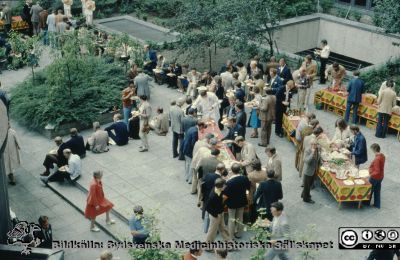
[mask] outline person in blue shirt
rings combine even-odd
[[[358,117],[357,116],[359,104],[362,100],[362,95],[364,92],[365,88],[363,80],[362,81],[359,77],[360,74],[359,71],[354,71],[353,74],[354,78],[348,83],[347,90],[348,94],[347,101],[347,105],[345,115],[345,121],[349,123],[349,119],[351,108],[353,111],[353,124],[356,124],[357,122]]]
[[[138,205],[134,207],[133,212],[134,210],[134,214],[132,217],[129,221],[129,225],[133,240],[133,243],[140,244],[144,244],[146,240],[149,236],[149,232],[146,228],[144,224],[143,207],[139,205]]]
[[[145,45],[144,48],[144,52],[145,54],[144,59],[144,63],[143,70],[147,73],[152,75],[153,73],[153,69],[155,69],[157,65],[157,62],[158,60],[156,51],[152,50],[151,50],[149,45]]]
[[[349,128],[354,136],[354,143],[352,151],[352,156],[354,156],[355,160],[355,165],[358,167],[362,164],[366,162],[368,160],[367,153],[367,145],[366,140],[362,133],[360,131],[359,127],[355,125],[354,125]]]
[[[114,123],[111,125],[105,128],[105,131],[107,131],[110,138],[119,146],[126,145],[128,142],[129,138],[129,134],[127,129],[127,125],[122,121],[122,117],[121,114],[115,114],[113,119]]]
[[[244,103],[245,101],[245,92],[242,88],[241,82],[237,82],[239,83],[235,84],[235,95],[236,99]]]

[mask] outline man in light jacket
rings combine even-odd
[[[385,138],[388,128],[388,124],[392,113],[392,109],[396,104],[397,98],[396,93],[393,88],[394,84],[393,80],[388,80],[386,84],[386,88],[382,90],[379,94],[378,101],[378,122],[377,124],[375,136],[379,138]]]

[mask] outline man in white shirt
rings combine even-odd
[[[328,45],[328,44],[327,40],[323,39],[322,41],[321,39],[321,50],[316,50],[316,52],[315,53],[320,56],[320,60],[321,64],[320,69],[320,84],[325,84],[326,82],[325,72],[326,68],[326,64],[327,64],[330,53],[330,48]]]
[[[192,106],[193,107],[197,108],[198,111],[202,113],[202,118],[206,120],[211,119],[215,121],[216,122],[218,122],[220,118],[219,107],[219,102],[218,98],[215,94],[211,92],[207,92],[207,88],[203,86],[198,88],[198,90],[200,94],[195,101]]]
[[[233,88],[233,82],[232,67],[227,67],[227,70],[225,72],[221,73],[222,86],[224,87],[225,91],[226,91]]]
[[[71,150],[69,149],[64,149],[63,152],[64,157],[68,160],[68,164],[61,167],[55,172],[48,177],[43,176],[41,177],[41,181],[46,184],[49,182],[57,181],[62,182],[65,178],[74,181],[78,178],[80,177],[82,168],[81,160],[79,156],[75,154],[72,154]]]

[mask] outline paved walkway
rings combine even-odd
[[[171,132],[165,138],[150,134],[150,151],[146,153],[138,153],[139,141],[130,141],[129,145],[122,147],[111,147],[111,151],[105,154],[89,154],[83,161],[83,175],[79,182],[87,188],[93,170],[101,169],[105,172],[104,177],[105,194],[115,205],[115,209],[128,218],[131,214],[133,205],[142,204],[147,212],[152,208],[158,208],[163,241],[184,240],[188,241],[205,239],[199,210],[196,206],[195,196],[189,194],[190,188],[184,181],[183,172],[184,166],[183,162],[172,159],[171,146]],[[283,160],[283,185],[285,210],[289,218],[293,233],[303,232],[309,224],[316,224],[315,240],[334,241],[334,249],[320,251],[316,259],[361,259],[369,253],[365,251],[341,251],[337,249],[338,228],[345,226],[396,226],[400,221],[400,208],[393,205],[398,205],[399,191],[399,175],[400,162],[399,158],[400,144],[393,135],[385,139],[376,139],[372,130],[360,127],[367,139],[368,146],[374,142],[380,143],[387,157],[385,178],[382,189],[382,206],[380,210],[368,207],[357,209],[356,204],[344,204],[342,209],[338,209],[337,204],[328,192],[318,187],[311,192],[316,203],[312,205],[305,204],[300,200],[301,189],[298,174],[294,167],[294,146],[285,139],[272,136],[272,144],[276,146]],[[53,226],[55,239],[89,239],[101,241],[110,239],[103,233],[93,234],[88,231],[89,222],[81,215],[39,182],[39,174],[43,171],[41,163],[46,152],[53,148],[53,142],[38,134],[18,125],[13,121],[12,123],[19,136],[22,148],[22,167],[16,172],[17,186],[10,188],[10,203],[20,219],[35,221],[40,214],[48,215]],[[180,96],[178,92],[157,85],[152,88],[152,105],[161,106],[168,110],[169,102]],[[337,116],[321,111],[315,111],[324,128],[332,134]],[[67,251],[67,259],[96,259],[100,250]],[[7,78],[11,87],[21,79],[25,71],[8,72]],[[249,259],[250,251],[238,251],[230,254],[232,259]],[[264,151],[256,145],[258,140],[248,138],[257,148],[257,152],[263,163],[267,160]],[[213,259],[211,254],[205,253],[201,259]],[[126,252],[118,251],[122,259],[127,259]],[[363,166],[367,167],[373,158],[369,152],[369,162]],[[84,131],[83,135],[87,137],[91,131]],[[291,256],[299,253],[291,250]],[[243,240],[250,238],[247,233]]]

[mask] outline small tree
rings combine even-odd
[[[373,2],[377,5],[374,8],[374,23],[378,26],[384,28],[386,32],[391,33],[400,33],[400,1],[396,0],[376,0]]]
[[[241,0],[231,0],[231,5],[234,10],[232,14],[232,24],[230,28],[231,33],[236,46],[242,46],[249,41],[255,43],[259,46],[267,44],[270,50],[270,55],[273,55],[274,51],[274,34],[278,26],[281,19],[281,14],[285,6],[285,1],[277,0],[249,0],[245,1]],[[241,51],[239,49],[235,51]]]
[[[228,30],[227,27],[228,22],[224,16],[227,11],[227,0],[189,0],[184,2],[179,12],[177,17],[174,21],[174,29],[180,33],[177,46],[181,54],[188,54],[187,59],[195,59],[207,52],[209,61],[209,70],[212,71],[212,51],[214,48],[214,56],[216,53],[218,44],[222,42],[226,39]]]

